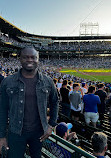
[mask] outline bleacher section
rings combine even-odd
[[[63,139],[56,135],[52,134],[50,137],[43,142],[42,153],[42,158],[96,158],[93,155],[87,152],[79,147],[76,146]],[[28,154],[29,154],[27,150],[27,153],[25,154],[25,158],[30,158]]]
[[[111,151],[110,153],[111,145],[111,134],[108,130],[107,132],[107,127],[106,125],[106,129],[103,130],[101,127],[97,128],[95,128],[92,126],[87,126],[83,120],[83,114],[81,114],[80,121],[77,122],[70,119],[63,115],[64,114],[59,113],[59,120],[57,121],[62,122],[63,122],[63,121],[67,123],[70,122],[74,125],[73,126],[72,131],[75,131],[77,134],[80,140],[80,145],[82,148],[83,149],[87,151],[92,153],[91,141],[91,137],[93,133],[98,131],[99,132],[104,132],[108,137],[108,151],[106,152],[106,156],[107,154],[110,158],[111,156]]]

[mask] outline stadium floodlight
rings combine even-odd
[[[82,23],[80,24],[80,28],[79,32],[80,36],[98,36],[99,32],[99,24],[97,23],[87,22],[89,23]]]

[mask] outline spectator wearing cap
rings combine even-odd
[[[71,128],[73,127],[71,123],[67,123],[67,124],[64,122],[59,123],[56,127],[56,134],[62,138],[69,141],[73,138],[75,138],[76,140],[77,136],[75,132],[72,132],[70,133]]]
[[[91,138],[92,142],[93,153],[95,157],[96,156],[98,158],[106,158],[104,156],[106,151],[107,151],[108,146],[107,143],[107,135],[102,132],[95,132],[92,136]]]
[[[84,107],[85,114],[84,112],[85,120],[86,124],[89,125],[90,121],[91,121],[94,127],[96,127],[96,123],[98,120],[99,116],[98,111],[97,104],[100,104],[101,102],[99,96],[98,96],[94,94],[96,90],[96,87],[94,86],[89,86],[88,90],[88,94],[86,94],[83,96],[83,100],[85,108]]]
[[[71,158],[71,154],[70,151],[64,148],[60,145],[56,143],[49,140],[44,140],[48,143],[47,144],[45,147],[48,151],[50,148],[50,153],[51,153],[57,158]],[[72,127],[72,124],[70,123],[66,124],[65,122],[62,122],[58,124],[55,129],[54,132],[51,133],[55,133],[60,137],[64,139],[69,141],[70,140],[75,137],[76,139],[77,137],[75,132],[71,132],[69,135],[69,131]]]

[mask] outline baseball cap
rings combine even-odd
[[[82,84],[82,87],[84,87],[86,83],[84,81]]]
[[[68,128],[67,124],[64,122],[62,122],[58,124],[56,128],[56,134],[61,137],[62,137],[66,134],[64,133],[67,132]]]
[[[70,123],[67,123],[68,130],[72,128],[74,126]]]

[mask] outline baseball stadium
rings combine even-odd
[[[0,73],[1,77],[0,81],[1,87],[5,82],[6,78],[9,78],[18,72],[22,67],[20,61],[20,52],[22,49],[22,55],[24,49],[33,49],[39,53],[39,71],[45,75],[51,78],[54,83],[57,90],[59,101],[59,106],[57,122],[57,128],[61,122],[67,123],[64,128],[65,129],[67,125],[67,129],[66,134],[69,129],[77,134],[76,140],[74,137],[69,141],[63,137],[57,135],[54,128],[52,134],[48,138],[43,141],[42,147],[42,151],[41,158],[92,158],[96,157],[92,144],[92,135],[96,132],[101,132],[107,135],[107,143],[108,147],[107,151],[104,145],[105,156],[111,158],[111,35],[99,35],[98,31],[99,23],[81,23],[80,28],[80,36],[58,36],[38,35],[29,33],[24,31],[8,21],[0,15]],[[98,97],[101,102],[96,105],[101,105],[96,112],[98,114],[99,112],[99,118],[95,121],[90,120],[88,124],[84,115],[86,105],[85,99],[90,93]],[[81,101],[79,105],[81,104],[81,109],[78,115],[72,112],[73,110],[73,108],[68,110],[72,111],[69,115],[67,108],[65,111],[63,106],[70,105],[70,108],[74,102],[71,102],[70,97],[71,91],[74,91],[75,86],[79,87],[77,95],[81,97]],[[9,89],[4,93],[7,93],[7,98],[12,98],[14,94],[16,96],[19,90],[17,89],[13,91],[13,88],[9,93]],[[25,151],[24,158],[31,158],[31,151],[29,150],[30,146],[28,143]],[[7,158],[8,148],[2,148],[1,158]],[[43,89],[44,96],[48,97],[49,92],[47,89]],[[46,111],[47,118],[51,116],[48,106]],[[94,93],[90,92],[90,87],[96,87]],[[102,98],[96,92],[102,90]],[[0,96],[3,91],[3,89],[1,88]],[[70,123],[71,127],[68,127],[68,123]],[[96,29],[96,33],[92,31]],[[14,110],[12,115],[15,115]],[[19,119],[18,124],[21,123]],[[100,88],[101,84],[103,89]],[[47,87],[50,88],[50,85]],[[2,77],[4,78],[2,81]]]

